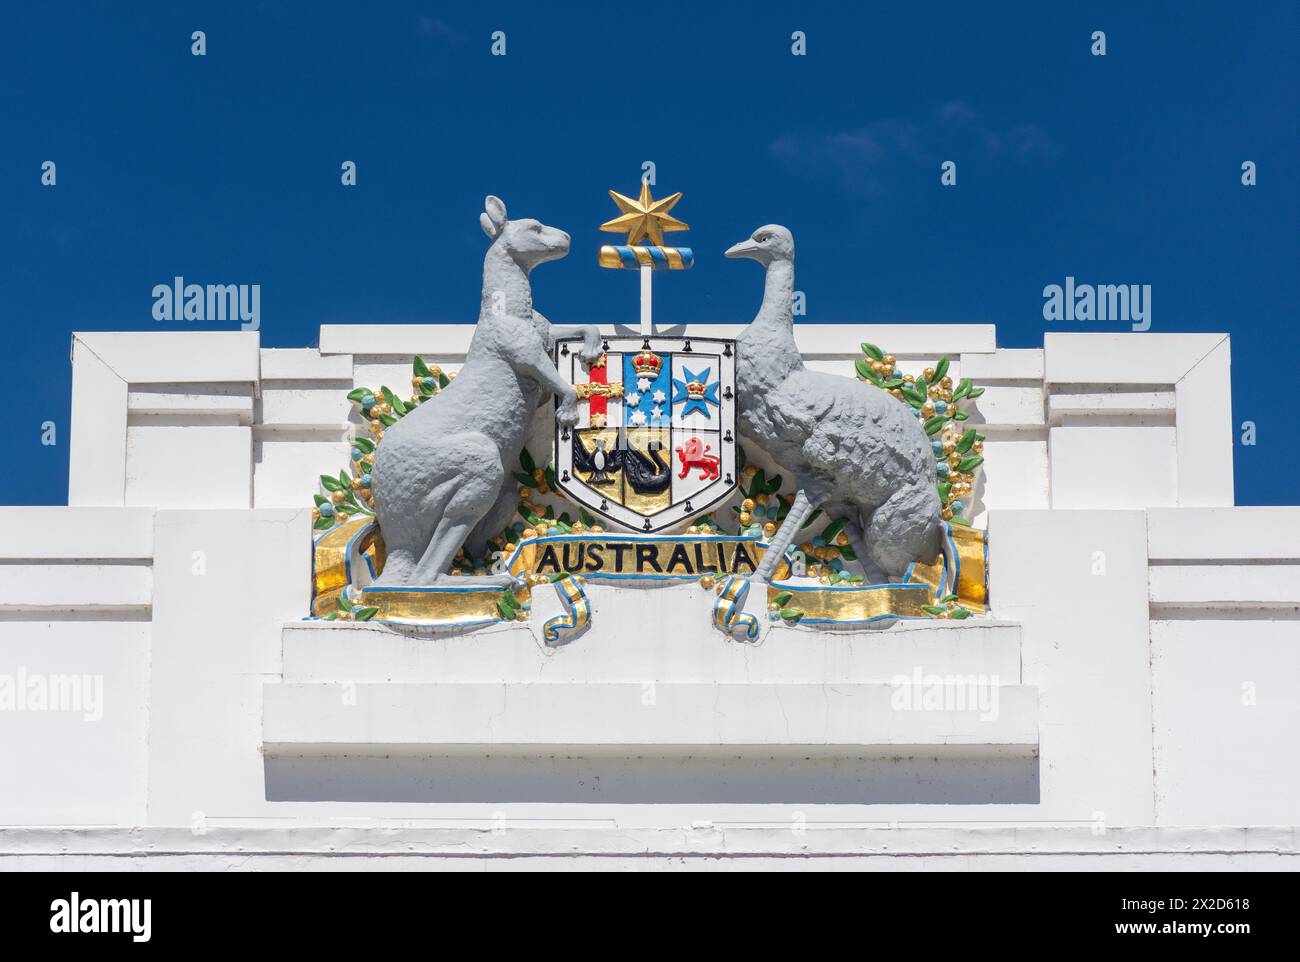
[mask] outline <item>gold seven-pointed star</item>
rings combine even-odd
[[[610,190],[609,194],[622,212],[620,216],[604,223],[599,227],[603,231],[620,233],[627,232],[627,245],[636,245],[641,238],[648,236],[654,246],[663,246],[663,232],[687,230],[689,225],[667,214],[683,195],[679,192],[660,200],[654,200],[651,195],[649,185],[643,181],[639,199],[634,199]]]

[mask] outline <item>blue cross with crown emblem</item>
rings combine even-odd
[[[671,404],[685,403],[680,413],[684,417],[695,411],[703,413],[707,419],[712,417],[707,404],[719,407],[720,403],[717,394],[720,382],[716,381],[709,383],[711,368],[705,368],[703,372],[697,373],[684,368],[685,380],[672,379],[674,392]]]

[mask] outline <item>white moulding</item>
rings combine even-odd
[[[650,700],[643,683],[545,684],[360,684],[348,687],[355,704],[334,684],[268,684],[264,686],[263,747],[268,754],[382,752],[477,754],[504,751],[528,755],[565,751],[616,752],[649,746],[661,754],[715,750],[747,755],[786,750],[849,757],[893,749],[965,749],[977,754],[1011,751],[1031,756],[1038,746],[1037,688],[1005,685],[997,690],[996,711],[941,709],[903,711],[895,708],[896,689],[890,685],[657,684]]]
[[[42,563],[33,565],[15,564],[0,565],[0,610],[61,611],[103,609],[116,610],[137,610],[149,607],[152,596],[152,574],[148,564],[74,564]]]
[[[1198,563],[1176,564],[1153,564],[1148,572],[1151,605],[1182,608],[1300,608],[1300,564],[1240,564],[1218,565]]]
[[[1052,418],[1071,414],[1167,417],[1169,385],[1174,393],[1175,473],[1163,496],[1149,500],[1147,505],[1174,506],[1230,506],[1234,503],[1233,458],[1229,339],[1227,334],[1047,334],[1045,335],[1045,376]],[[1153,386],[1152,412],[1143,411],[1131,397],[1119,411],[1104,410],[1099,396],[1088,411],[1069,410],[1082,397],[1112,393],[1097,385]],[[1092,430],[1102,431],[1089,446],[1096,451],[1105,451],[1114,432],[1100,419]],[[1053,504],[1057,506],[1058,471],[1053,463]],[[1060,503],[1074,507],[1076,501],[1067,497]],[[1132,499],[1115,503],[1119,508],[1132,503]]]
[[[343,354],[325,355],[315,349],[261,349],[260,354],[261,380],[282,380],[299,381],[303,380],[350,381],[352,376],[352,362],[350,356]]]
[[[259,335],[255,332],[168,331],[164,332],[90,332],[74,333],[74,360],[78,342],[94,353],[120,377],[129,384],[207,382],[256,382],[259,377]]]
[[[885,631],[817,632],[776,626],[759,647],[733,642],[708,629],[700,616],[708,602],[701,597],[693,633],[688,619],[644,633],[628,628],[640,621],[627,608],[637,600],[625,589],[587,586],[605,607],[585,634],[571,644],[555,649],[544,648],[528,625],[505,625],[461,635],[446,633],[419,635],[384,625],[310,621],[287,623],[283,630],[284,679],[288,682],[471,682],[475,683],[694,682],[793,684],[856,684],[888,681],[913,674],[994,678],[1000,685],[1020,682],[1020,628],[1014,623],[980,620],[941,623],[902,622]],[[609,594],[622,591],[622,606]],[[677,598],[692,591],[687,589],[673,592]]]
[[[148,507],[116,508],[42,506],[38,507],[0,507],[0,528],[5,534],[0,543],[0,560],[27,560],[97,559],[104,560],[147,560],[153,557],[154,510]]]
[[[1148,511],[1148,547],[1151,560],[1283,560],[1300,559],[1300,507],[1239,506],[1204,508],[1153,508]]]

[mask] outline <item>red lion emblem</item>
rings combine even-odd
[[[697,437],[692,437],[682,446],[675,448],[676,452],[681,462],[681,470],[677,477],[685,479],[692,467],[697,467],[702,471],[698,478],[705,481],[719,478],[720,460],[717,456],[708,453],[711,449],[711,445],[706,445]]]

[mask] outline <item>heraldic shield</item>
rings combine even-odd
[[[579,394],[580,420],[572,431],[556,426],[555,459],[558,486],[564,494],[610,522],[642,532],[654,532],[687,522],[713,507],[736,489],[735,342],[724,339],[650,336],[605,339],[602,359],[589,367],[578,358],[579,339],[561,339],[556,342],[556,362],[562,377],[568,378]]]

